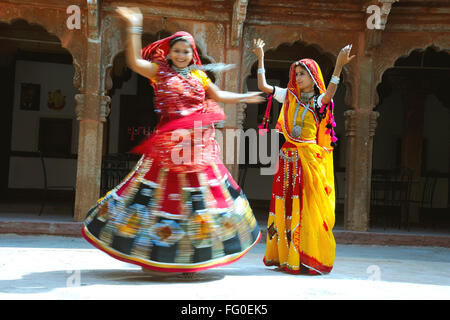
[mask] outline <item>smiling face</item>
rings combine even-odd
[[[314,82],[308,72],[304,67],[300,66],[299,66],[295,68],[296,81],[299,87],[302,92],[313,92],[314,90]]]
[[[175,67],[180,68],[184,68],[188,66],[191,62],[193,58],[193,51],[191,45],[185,40],[181,40],[176,42],[171,46],[169,53],[170,55],[170,59]]]

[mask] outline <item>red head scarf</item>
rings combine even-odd
[[[285,105],[283,108],[289,108],[289,95],[294,94],[298,99],[301,93],[296,81],[295,68],[300,66],[305,68],[313,80],[315,85],[319,90],[321,94],[327,91],[326,89],[321,70],[317,62],[311,59],[302,59],[292,64],[290,68],[288,87],[289,90],[286,96]],[[325,120],[320,123],[318,130],[317,138],[318,144],[332,150],[332,148],[337,140],[335,136],[334,128],[336,125],[333,114],[334,108],[334,103],[332,100],[331,103],[321,106],[320,113],[325,113]],[[281,124],[279,122],[276,127],[281,128]]]
[[[308,72],[317,87],[321,93],[325,92],[326,90],[321,70],[318,64],[312,59],[302,59],[292,64],[290,68],[289,77],[288,89],[292,92],[298,97],[300,96],[300,91],[297,85],[295,72],[295,68],[300,66],[305,68]]]
[[[143,59],[150,61],[164,61],[169,53],[170,49],[170,41],[175,38],[181,37],[187,40],[191,46],[193,51],[193,58],[190,64],[202,65],[199,55],[196,48],[195,41],[191,34],[187,32],[183,31],[179,31],[169,37],[159,40],[148,45],[141,50],[141,55]]]

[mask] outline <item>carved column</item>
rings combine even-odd
[[[88,40],[86,43],[86,59],[85,68],[82,76],[84,85],[80,93],[75,96],[77,103],[76,112],[79,123],[79,134],[77,168],[76,192],[75,205],[75,221],[80,221],[84,220],[88,211],[96,202],[100,195],[101,166],[102,154],[104,124],[109,113],[110,97],[105,95],[104,84],[104,73],[100,35],[98,13],[98,6],[97,2],[93,0],[89,0],[88,3],[89,8],[88,13]]]
[[[78,149],[77,172],[75,210],[75,221],[83,221],[90,207],[94,205],[100,196],[101,164],[102,156],[104,124],[109,110],[110,97],[89,93],[77,94],[75,98],[77,102],[77,119],[79,122],[79,136]]]
[[[241,62],[243,53],[242,44],[243,27],[246,19],[248,0],[235,0],[234,3],[231,29],[229,38],[226,45],[226,62],[236,64],[236,68],[225,73],[224,90],[234,92],[242,92],[244,87],[240,79],[242,78],[240,73],[242,64]],[[222,147],[223,158],[226,166],[236,181],[238,180],[239,168],[239,136],[235,140],[235,135],[231,135],[230,133],[242,129],[242,124],[244,120],[244,111],[246,107],[246,103],[238,103],[236,104],[228,104],[224,107],[227,118],[225,123],[221,129],[223,138],[223,149]],[[233,163],[226,163],[227,155],[229,159],[232,153],[233,157]],[[226,131],[231,130],[228,135],[228,141]]]
[[[360,40],[359,45],[365,52],[356,60],[357,86],[357,90],[353,102],[355,106],[353,110],[349,110],[344,113],[346,118],[345,124],[347,140],[346,175],[346,193],[344,205],[344,225],[346,230],[364,231],[368,231],[369,227],[371,177],[372,165],[372,145],[374,128],[378,114],[373,112],[374,98],[372,92],[374,90],[373,77],[373,60],[370,56],[370,50],[367,48],[372,48],[378,44],[373,40],[378,38],[370,35],[378,32],[368,30]]]
[[[344,113],[346,118],[345,126],[347,141],[346,188],[344,215],[345,230],[367,231],[369,228],[370,201],[373,141],[377,120],[380,114],[369,109],[364,109],[348,110]]]

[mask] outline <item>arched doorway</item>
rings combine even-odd
[[[447,88],[450,81],[450,54],[438,51],[431,46],[423,50],[414,50],[408,56],[397,59],[393,67],[385,71],[377,90],[381,101],[374,109],[380,113],[374,142],[371,216],[372,228],[403,227],[409,229],[450,231],[450,220],[448,215],[449,201],[449,178],[450,156],[449,152],[450,134],[450,95]]]
[[[42,213],[43,217],[51,215],[71,220],[76,176],[76,158],[78,135],[78,127],[76,122],[74,97],[77,91],[73,84],[74,70],[71,54],[61,46],[60,38],[47,32],[43,27],[20,19],[12,21],[10,24],[0,23],[0,54],[4,63],[0,73],[1,93],[3,104],[1,122],[1,140],[2,154],[0,158],[0,185],[3,205],[1,210],[4,214],[27,213],[37,217],[41,207],[46,177],[48,186],[60,186],[65,188],[57,188],[48,191]],[[42,162],[39,150],[43,155]]]
[[[335,59],[330,53],[325,52],[316,46],[297,41],[291,44],[283,44],[273,50],[265,51],[265,59],[266,79],[269,84],[285,88],[287,84],[290,65],[297,60],[304,58],[314,59],[319,65],[322,71],[325,83],[328,84],[333,72]],[[240,165],[240,176],[245,176],[240,182],[256,213],[260,212],[267,214],[269,207],[273,175],[261,175],[260,170],[263,165],[259,163],[255,164],[249,163],[249,152],[248,139],[241,139],[241,152],[245,152],[246,162]],[[344,101],[346,93],[345,85],[340,85],[333,99],[335,103],[336,134],[339,140],[334,152],[334,160],[336,191],[336,226],[343,226],[345,179],[345,131],[344,124],[345,120],[344,113],[346,109]],[[266,108],[266,103],[256,106],[247,106],[245,120],[243,124],[243,130],[256,129],[261,122]],[[251,73],[246,80],[246,84],[249,91],[259,91],[257,87],[257,61],[251,66]],[[270,118],[269,128],[274,129],[282,105],[274,100]],[[279,138],[279,147],[277,151],[277,155],[285,139],[280,133]],[[344,74],[341,74],[341,82],[345,83]],[[270,145],[266,150],[271,150]]]

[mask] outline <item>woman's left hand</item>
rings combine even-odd
[[[265,98],[259,95],[263,93],[261,92],[249,92],[245,94],[244,95],[240,102],[242,102],[252,104],[259,104],[265,101]]]
[[[350,56],[349,57],[350,53],[352,46],[353,45],[347,45],[346,47],[342,48],[338,56],[337,60],[336,65],[341,66],[343,66],[349,63],[356,55]]]

